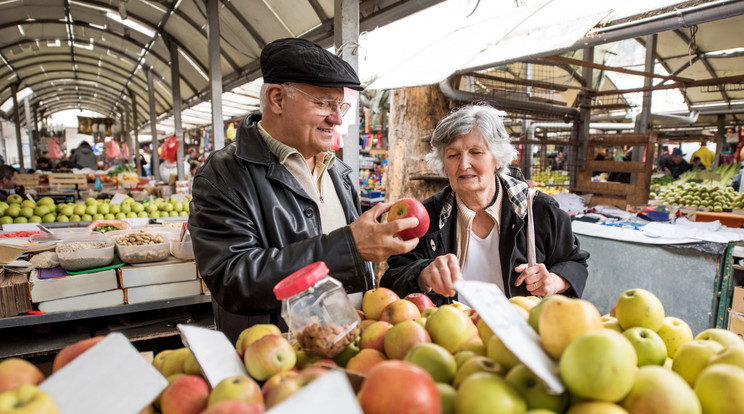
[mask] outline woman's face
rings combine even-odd
[[[479,130],[476,128],[467,134],[455,138],[444,149],[444,169],[453,190],[457,193],[462,195],[489,190],[495,186],[495,172],[500,167],[489,150],[485,140]]]

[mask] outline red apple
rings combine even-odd
[[[351,358],[347,364],[346,369],[349,371],[356,372],[363,375],[366,375],[368,371],[379,363],[387,360],[385,354],[375,349],[367,348],[369,349],[362,349],[358,354]]]
[[[387,331],[393,326],[391,323],[383,321],[376,321],[363,330],[360,339],[360,349],[375,349],[381,352],[384,352],[384,338]]]
[[[435,308],[436,306],[426,294],[422,293],[412,293],[402,298],[409,301],[416,305],[420,312],[422,312],[426,309],[431,308]]]
[[[431,339],[426,329],[416,322],[408,320],[395,325],[386,332],[384,342],[385,354],[390,359],[403,359],[408,351],[415,345],[419,343],[431,342]]]
[[[380,316],[380,321],[388,322],[394,325],[407,320],[415,320],[420,318],[421,314],[417,306],[408,300],[400,299],[387,305],[383,310]]]
[[[206,410],[200,414],[260,414],[264,413],[264,405],[260,403],[247,403],[236,401],[232,401],[224,400],[209,406]]]
[[[409,217],[415,217],[419,220],[419,224],[415,227],[406,229],[399,232],[397,236],[404,240],[408,240],[414,238],[420,238],[425,234],[429,227],[430,221],[428,213],[422,203],[417,200],[410,198],[402,198],[392,205],[388,213],[388,222]]]
[[[365,313],[367,319],[375,320],[379,320],[381,314],[384,308],[393,301],[400,299],[398,295],[393,291],[387,288],[380,287],[366,291],[363,296],[362,305],[363,312]]]
[[[160,401],[162,414],[199,414],[207,407],[207,403],[210,391],[209,385],[206,380],[200,377],[192,375],[184,375],[177,378],[164,390]]]
[[[441,401],[434,381],[429,373],[414,364],[403,361],[383,361],[368,371],[367,377],[363,383],[359,395],[359,400],[365,414],[401,414],[405,413],[436,414],[441,412]]]
[[[63,348],[55,357],[53,363],[52,372],[55,372],[73,360],[78,356],[101,341],[105,337],[101,336],[97,336],[83,340]]]
[[[0,393],[17,387],[23,385],[37,385],[45,379],[44,374],[33,364],[23,359],[17,358],[10,358],[0,362]]]

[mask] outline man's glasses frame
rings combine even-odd
[[[351,104],[345,101],[340,101],[332,99],[322,99],[312,95],[293,85],[289,83],[285,83],[282,85],[288,86],[295,90],[296,90],[315,101],[318,105],[320,109],[329,114],[335,113],[336,111],[340,111],[341,115],[343,116],[347,113],[350,108]]]

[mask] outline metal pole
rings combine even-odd
[[[147,72],[148,90],[148,98],[150,119],[151,133],[152,138],[151,141],[151,160],[152,174],[156,181],[160,181],[161,179],[159,171],[159,163],[157,127],[157,117],[155,105],[153,70],[151,67]]]
[[[211,101],[213,133],[213,148],[215,151],[224,147],[224,126],[222,110],[222,95],[223,89],[221,73],[220,48],[220,41],[219,0],[207,0],[208,39],[209,45],[208,49],[209,55],[209,73],[211,89]]]
[[[168,38],[167,44],[170,50],[171,78],[173,102],[173,110],[175,134],[178,140],[177,155],[177,164],[178,180],[181,181],[185,179],[184,168],[184,164],[183,131],[181,121],[181,111],[182,101],[180,91],[180,77],[178,53],[178,46]]]
[[[133,149],[132,153],[134,157],[134,163],[138,176],[141,170],[141,161],[139,155],[138,125],[138,119],[136,105],[136,95],[130,88],[128,91],[132,101],[133,133]]]
[[[22,141],[21,132],[19,111],[18,106],[17,94],[18,90],[17,91],[18,84],[16,83],[11,84],[11,88],[13,103],[14,112],[13,115],[15,125],[16,137],[17,148],[19,160],[20,173],[24,173],[26,172],[22,148]]]
[[[652,91],[643,91],[642,104],[642,111],[636,123],[636,132],[641,133],[645,133],[651,131],[651,121]],[[655,34],[646,37],[646,50],[644,71],[651,73],[654,73],[655,59],[656,55],[657,35]],[[644,77],[644,87],[649,87],[653,85],[653,79],[650,77]],[[634,159],[638,151],[634,151]]]
[[[358,54],[359,20],[359,0],[334,0],[334,41],[337,51],[342,48],[340,57],[351,65],[354,70],[358,73]],[[357,190],[359,190],[359,127],[358,123],[359,115],[359,105],[355,104],[349,109],[352,122],[348,129],[348,134],[345,139],[341,159],[350,166],[352,170],[351,176],[352,182]]]
[[[29,101],[28,97],[24,99],[24,104],[25,120],[27,135],[29,142],[29,149],[31,168],[35,168],[36,153],[35,146],[35,139],[33,131],[31,127],[31,114]]]

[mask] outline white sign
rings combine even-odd
[[[235,376],[248,376],[244,363],[238,356],[235,346],[230,342],[223,332],[188,325],[178,324],[177,328],[181,333],[183,343],[190,349],[201,369],[213,389],[223,379]]]
[[[314,380],[287,399],[268,410],[265,414],[325,414],[330,413],[363,414],[352,388],[345,374],[334,370]]]
[[[557,373],[559,371],[557,363],[545,353],[541,346],[541,341],[538,335],[527,322],[516,310],[503,293],[495,284],[477,281],[458,281],[453,284],[460,295],[464,296],[468,303],[477,311],[479,316],[500,339],[509,350],[536,375],[543,380],[550,391],[559,394],[565,392],[565,387]]]
[[[121,204],[121,202],[125,200],[128,197],[124,194],[120,193],[116,193],[112,198],[109,203],[110,205]]]
[[[122,333],[111,333],[102,340],[46,379],[39,387],[52,396],[59,408],[61,414],[97,413],[118,414],[127,414],[138,413],[152,402],[168,384],[167,380],[149,363],[145,360]]]

